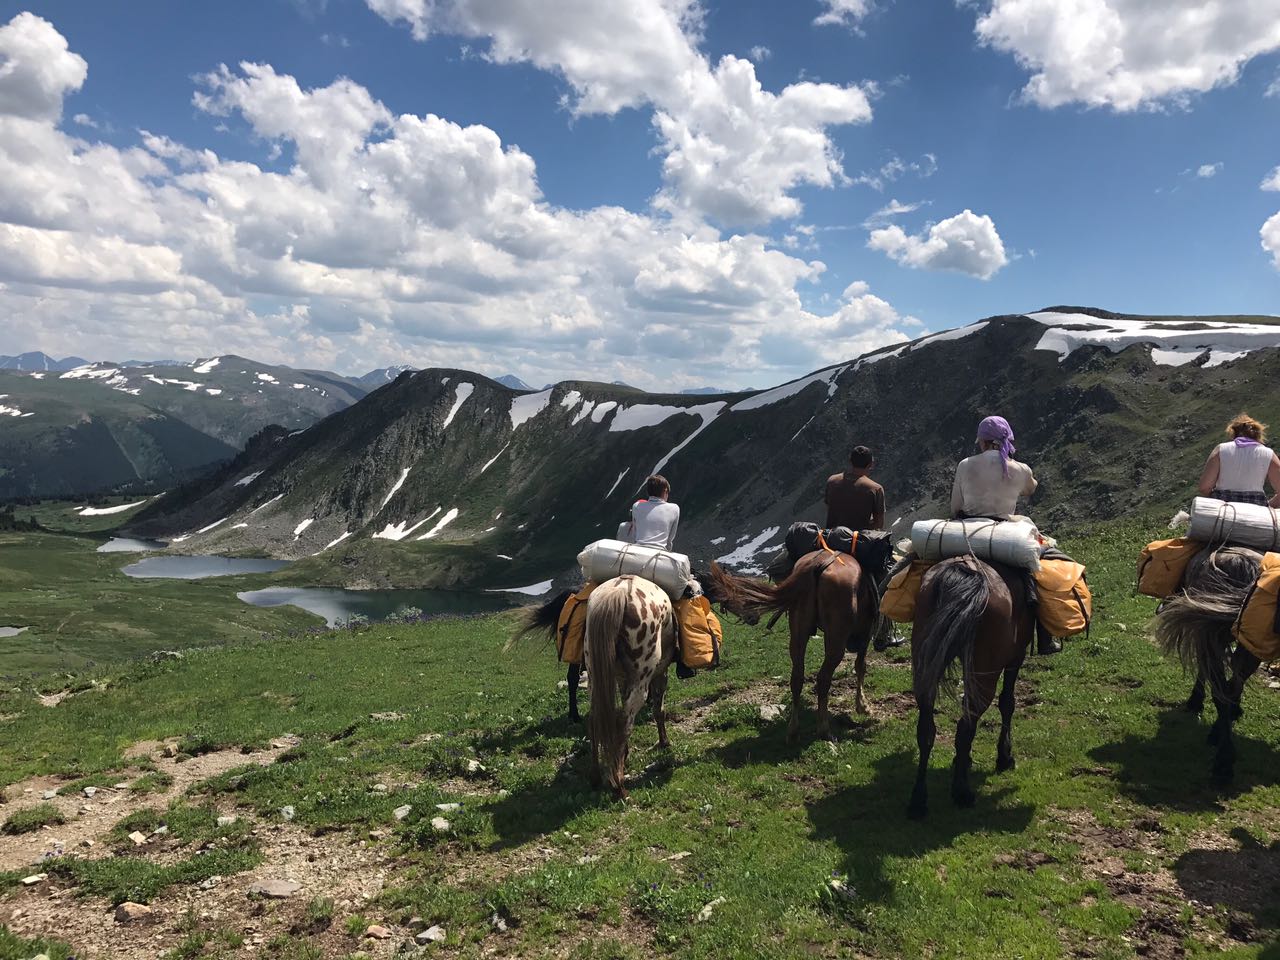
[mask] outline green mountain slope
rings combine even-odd
[[[333,374],[266,365],[232,355],[182,366],[91,364],[60,372],[0,370],[0,499],[24,496],[76,496],[139,481],[155,485],[173,485],[234,456],[252,435],[271,423],[300,430],[364,397],[368,391],[359,384]]]
[[[970,452],[978,419],[999,412],[1015,424],[1020,452],[1042,480],[1030,509],[1046,528],[1120,516],[1142,507],[1170,505],[1189,498],[1198,469],[1226,419],[1244,406],[1263,419],[1280,417],[1280,398],[1264,387],[1280,374],[1280,330],[1258,321],[1144,319],[1074,314],[997,317],[835,366],[770,391],[713,397],[655,396],[602,384],[566,383],[539,393],[518,394],[492,381],[460,371],[430,370],[404,376],[361,402],[294,436],[278,436],[203,485],[170,495],[139,515],[137,532],[177,538],[185,551],[250,550],[300,560],[299,573],[352,584],[525,585],[568,569],[582,544],[614,533],[647,473],[659,468],[671,479],[683,516],[679,547],[697,557],[725,557],[749,568],[797,517],[821,519],[821,486],[857,442],[872,445],[899,534],[915,519],[946,512],[954,464]]]

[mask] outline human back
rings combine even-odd
[[[984,419],[979,425],[976,443],[980,452],[962,461],[957,467],[952,492],[952,515],[958,518],[979,517],[1007,520],[1016,514],[1018,497],[1030,497],[1038,485],[1030,467],[1012,458],[1016,450],[1012,428],[1003,417],[993,416]]]
[[[670,486],[667,480],[660,475],[654,475],[646,480],[646,499],[637,501],[632,507],[631,542],[664,550],[673,549],[680,518],[680,510],[677,504],[669,502]]]
[[[1198,492],[1202,495],[1229,502],[1276,506],[1280,498],[1280,459],[1265,442],[1266,426],[1243,412],[1227,425],[1226,432],[1231,439],[1216,446],[1207,460],[1200,479]],[[1269,500],[1266,494],[1266,486],[1269,482],[1275,495]]]
[[[827,506],[826,529],[844,526],[854,531],[882,529],[884,524],[885,498],[883,487],[869,476],[875,464],[871,450],[864,446],[857,446],[851,452],[849,469],[828,478],[824,494],[824,501]]]

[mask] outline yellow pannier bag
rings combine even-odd
[[[719,659],[722,640],[722,628],[706,596],[680,599],[673,605],[679,631],[680,656],[684,665],[692,669],[714,668],[719,666]]]
[[[1280,658],[1280,633],[1277,629],[1277,609],[1280,598],[1280,553],[1269,553],[1264,554],[1258,579],[1248,595],[1244,605],[1233,627],[1233,633],[1238,643],[1263,662]]]
[[[560,612],[557,628],[557,641],[558,657],[561,662],[572,664],[584,664],[584,648],[587,606],[587,600],[598,584],[594,582],[586,582],[579,591],[568,598]]]
[[[1181,586],[1186,569],[1193,556],[1204,547],[1203,543],[1183,538],[1151,542],[1142,552],[1137,567],[1138,589],[1142,594],[1159,599],[1167,598],[1176,592]]]
[[[1092,597],[1085,578],[1086,566],[1069,559],[1042,559],[1035,579],[1039,596],[1038,619],[1052,637],[1070,637],[1088,630],[1092,615]]]
[[[886,588],[880,602],[880,611],[887,618],[898,623],[911,623],[914,619],[916,603],[924,574],[934,563],[930,561],[913,560],[910,565],[893,576]]]

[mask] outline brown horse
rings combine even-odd
[[[1238,644],[1233,652],[1232,627],[1259,572],[1262,555],[1248,547],[1212,545],[1194,556],[1188,566],[1183,590],[1162,604],[1157,613],[1154,632],[1158,643],[1168,653],[1179,658],[1187,669],[1195,671],[1198,679],[1187,708],[1194,710],[1202,702],[1206,683],[1216,707],[1216,719],[1209,735],[1209,743],[1217,748],[1210,775],[1214,783],[1222,786],[1233,780],[1235,752],[1232,724],[1242,715],[1241,702],[1244,685],[1261,664],[1257,657]]]
[[[776,585],[763,580],[734,576],[715,563],[710,570],[714,596],[725,609],[752,623],[766,612],[786,613],[789,617],[792,709],[788,737],[797,737],[805,674],[805,655],[809,639],[821,628],[824,635],[825,656],[815,682],[818,704],[818,736],[832,740],[828,702],[833,675],[848,649],[856,653],[856,712],[867,716],[870,712],[863,690],[867,649],[877,620],[874,584],[852,556],[817,550],[800,558],[789,576]]]
[[[593,753],[592,782],[597,788],[606,781],[619,799],[626,799],[624,779],[630,737],[638,712],[646,702],[650,703],[658,733],[658,748],[668,747],[663,708],[668,669],[677,656],[677,629],[672,602],[664,590],[653,583],[635,576],[621,576],[605,582],[593,591],[588,602],[585,643],[586,668],[591,675],[589,729]]]
[[[913,687],[918,710],[917,741],[920,755],[917,775],[908,810],[909,817],[922,818],[927,812],[927,776],[930,754],[936,737],[935,702],[943,682],[959,673],[963,695],[955,739],[956,753],[952,768],[952,799],[960,807],[972,806],[976,799],[969,783],[972,745],[979,720],[995,697],[998,680],[1004,675],[998,703],[1002,720],[998,746],[997,771],[1007,771],[1015,766],[1011,736],[1015,684],[1035,630],[1023,572],[968,556],[944,560],[931,567],[923,579],[915,612],[912,640]]]

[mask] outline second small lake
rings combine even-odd
[[[167,544],[161,541],[122,537],[114,537],[97,547],[97,552],[109,553],[118,552],[139,552],[158,551],[166,548]]]
[[[414,608],[427,615],[463,615],[497,611],[512,606],[511,599],[501,596],[440,590],[355,590],[331,588],[291,587],[281,586],[237,593],[237,598],[256,606],[269,607],[291,604],[323,617],[330,626],[337,626],[354,615],[364,616],[371,621],[379,621],[405,609]]]
[[[274,572],[288,565],[289,561],[251,558],[232,558],[213,556],[150,556],[124,567],[121,571],[129,577],[143,578],[198,579],[242,574]]]

